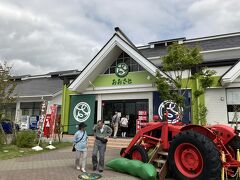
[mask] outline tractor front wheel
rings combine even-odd
[[[169,163],[169,169],[170,173],[174,175],[176,179],[183,180],[189,179],[192,180],[203,180],[210,179],[212,180],[219,179],[221,172],[221,162],[220,155],[215,145],[212,140],[203,135],[193,131],[185,131],[178,134],[172,142],[169,151],[168,161]]]
[[[140,145],[134,145],[132,149],[131,148],[130,159],[134,160],[138,160],[143,162],[146,163],[148,162],[148,155],[145,149]]]
[[[126,148],[122,148],[120,151],[120,155],[121,157],[123,153],[126,149]],[[129,157],[130,159],[129,154],[127,154],[123,157],[129,159]]]

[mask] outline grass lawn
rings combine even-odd
[[[43,147],[43,149],[42,151],[35,151],[30,148],[20,148],[15,145],[0,145],[0,160],[4,160],[19,157],[26,156],[34,154],[44,153],[45,152],[53,151],[55,150],[51,150],[44,148],[45,147],[49,144],[45,143],[40,147]],[[55,148],[58,149],[72,146],[72,142],[60,142],[62,143],[55,142],[57,143],[53,143],[53,146],[57,147]]]

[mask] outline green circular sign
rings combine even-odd
[[[73,115],[76,121],[77,120],[79,122],[83,122],[87,120],[90,116],[91,112],[91,109],[88,103],[84,102],[81,102],[79,103],[75,106],[73,111]]]
[[[129,68],[127,64],[125,63],[121,63],[117,64],[117,65],[115,69],[115,74],[119,77],[124,77],[128,74],[129,70]]]

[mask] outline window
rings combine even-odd
[[[138,65],[131,65],[130,68],[130,72],[138,71]]]
[[[228,117],[228,121],[229,123],[233,123],[237,121],[240,122],[240,88],[236,88],[232,89],[228,89],[226,90],[227,96],[227,105]]]
[[[105,72],[104,74],[114,74],[115,72],[116,65],[120,63],[124,63],[128,65],[129,69],[129,72],[142,71],[144,71],[144,68],[138,64],[135,60],[130,57],[127,53],[123,52],[122,52],[118,58],[114,62]]]
[[[33,112],[33,116],[39,116],[40,114],[40,109],[33,109],[32,112]]]
[[[22,111],[22,115],[35,116],[39,116],[41,112],[40,109],[41,111],[41,102],[21,102],[20,107],[20,108]]]
[[[30,113],[29,115],[29,109],[22,109],[22,115],[25,115],[23,116],[28,115],[29,117]]]
[[[115,69],[116,67],[115,66],[111,66],[110,69],[110,74],[114,74],[115,73]]]

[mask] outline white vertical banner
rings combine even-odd
[[[37,125],[38,131],[38,145],[32,148],[33,150],[37,151],[44,150],[42,149],[44,148],[40,147],[40,143],[43,135],[44,125],[46,117],[47,105],[47,101],[44,101],[41,106],[41,114]]]

